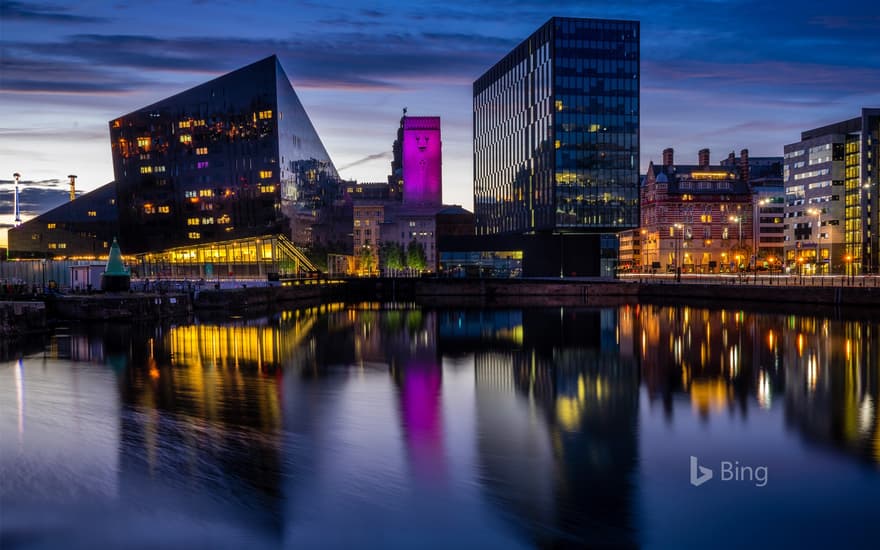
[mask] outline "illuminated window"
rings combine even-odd
[[[259,177],[262,179],[268,179],[272,177],[272,171],[270,170],[264,170],[259,172]]]
[[[188,238],[194,240],[199,239],[201,238],[201,234],[198,232],[189,232],[188,234]]]
[[[216,221],[218,225],[219,224],[229,224],[231,220],[230,216],[226,214],[221,215],[223,216],[218,217]]]
[[[207,161],[199,161],[197,164],[197,169],[203,169],[208,167],[209,166],[209,162]]]
[[[185,193],[185,198],[194,198],[198,196],[198,192],[195,190],[186,190]]]
[[[47,225],[47,229],[51,230],[56,228],[56,223],[48,223]]]
[[[167,214],[170,213],[170,207],[168,206],[159,206],[158,209],[159,213],[163,214]]]
[[[96,211],[92,210],[90,211],[88,211],[87,214],[90,217],[96,217],[97,215]]]
[[[701,215],[701,222],[704,223],[711,223],[712,219],[712,216],[708,214],[705,214]]]
[[[155,207],[151,204],[145,204],[143,207],[145,215],[146,214],[154,214],[155,212]]]
[[[115,128],[119,128],[121,125],[121,121],[117,119],[113,121],[113,127]]]
[[[62,242],[63,243],[58,243],[58,249],[66,249],[67,244]]]
[[[188,218],[187,221],[187,225],[194,226],[196,225],[200,225],[200,219],[198,218]]]
[[[49,243],[48,246],[49,249],[57,249],[57,244],[55,243]]]
[[[108,248],[109,246],[108,242],[106,241],[104,241],[103,244],[103,248]]]
[[[561,147],[561,141],[559,140],[555,140],[555,148],[558,149]]]
[[[193,121],[193,127],[198,127],[205,126],[205,121],[201,119],[199,120],[197,120]]]
[[[151,139],[148,135],[147,137],[138,137],[137,140],[137,146],[142,149],[147,150],[149,150],[151,143]]]
[[[181,134],[179,137],[180,142],[183,143],[187,144],[192,142],[192,136],[189,134]]]
[[[190,128],[191,126],[191,121],[187,120],[185,121],[180,121],[178,127],[182,129],[185,128]]]
[[[205,225],[210,225],[214,224],[214,218],[210,217],[204,217],[206,218],[202,218],[202,224]]]
[[[163,165],[153,166],[155,174],[156,173],[164,173],[165,171],[165,166]]]
[[[209,189],[203,189],[198,191],[198,193],[200,197],[212,197],[214,194],[213,190]]]
[[[563,102],[560,100],[556,100],[555,103],[555,107],[557,111],[562,111],[563,109]]]
[[[146,161],[150,160],[150,154],[148,153],[141,153],[139,157],[141,161]]]
[[[153,169],[151,166],[141,166],[140,169],[140,173],[143,174],[148,174],[152,173]]]
[[[259,188],[260,192],[265,193],[272,193],[276,190],[274,185],[260,185]]]
[[[264,111],[260,111],[258,114],[259,119],[263,120],[266,119],[271,119],[272,117],[272,111],[270,110],[266,110]]]
[[[207,155],[208,153],[208,148],[206,147],[198,147],[196,150],[196,154],[199,155]]]

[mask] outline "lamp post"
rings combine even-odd
[[[15,184],[14,195],[14,227],[18,227],[21,225],[20,206],[19,186],[20,178],[20,174],[16,172],[13,175]]]
[[[847,265],[848,274],[849,274],[851,284],[851,286],[854,281],[853,274],[853,269],[852,262],[853,258],[851,254],[847,254],[844,259]]]
[[[742,254],[743,250],[742,239],[742,224],[743,218],[740,214],[736,216],[730,216],[729,221],[733,222],[738,224],[738,251]],[[737,262],[737,272],[739,277],[743,276],[740,261],[741,255],[736,256]]]
[[[676,282],[681,282],[681,268],[682,264],[680,256],[683,243],[679,244],[679,239],[683,237],[683,224],[677,223],[672,227],[679,230],[679,235],[675,236],[675,231],[673,230],[675,254],[676,274]]]
[[[821,216],[822,212],[820,208],[812,208],[807,210],[807,213],[813,215],[817,216],[816,248],[816,270],[814,270],[814,274],[818,269],[820,258],[821,230]],[[830,253],[829,256],[830,259]]]
[[[803,256],[799,256],[797,260],[799,267],[800,283],[802,286],[803,282],[803,265],[805,260]]]

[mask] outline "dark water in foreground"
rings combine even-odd
[[[507,310],[422,309],[338,304],[254,320],[237,319],[142,329],[118,326],[59,329],[43,350],[0,362],[0,538],[1,548],[247,548],[507,548],[601,546],[646,547],[876,547],[880,524],[880,322],[832,319],[816,316],[652,306]],[[691,455],[714,476],[698,488],[689,482]]]

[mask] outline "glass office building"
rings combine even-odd
[[[554,17],[474,82],[474,201],[478,236],[505,233],[614,233],[639,226],[639,22]]]
[[[334,198],[338,177],[332,162],[275,55],[109,122],[119,216],[120,243],[129,254],[267,235],[291,236],[296,234],[296,220],[312,221],[313,214]]]

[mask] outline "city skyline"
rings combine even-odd
[[[880,104],[880,57],[868,32],[880,19],[854,2],[835,3],[833,15],[817,2],[798,3],[798,10],[786,10],[787,2],[768,7],[749,2],[720,3],[687,1],[663,4],[630,2],[612,7],[588,3],[518,3],[514,11],[505,2],[400,8],[389,2],[300,4],[295,11],[279,3],[227,4],[207,10],[201,1],[175,7],[175,20],[163,19],[162,3],[115,7],[110,3],[67,9],[45,4],[7,1],[2,7],[3,51],[0,108],[6,122],[0,130],[0,162],[8,174],[0,174],[0,226],[11,223],[11,172],[21,172],[28,189],[34,200],[22,200],[26,219],[66,199],[66,174],[79,174],[78,190],[88,191],[113,180],[107,123],[116,116],[277,52],[342,177],[363,181],[383,181],[389,172],[393,135],[402,107],[414,114],[440,114],[444,125],[444,202],[472,207],[472,82],[550,16],[638,19],[642,29],[642,171],[670,143],[686,158],[705,145],[722,155],[731,147],[748,146],[754,156],[777,155],[804,130],[848,117],[858,107]],[[5,242],[5,227],[0,227],[0,245]]]

